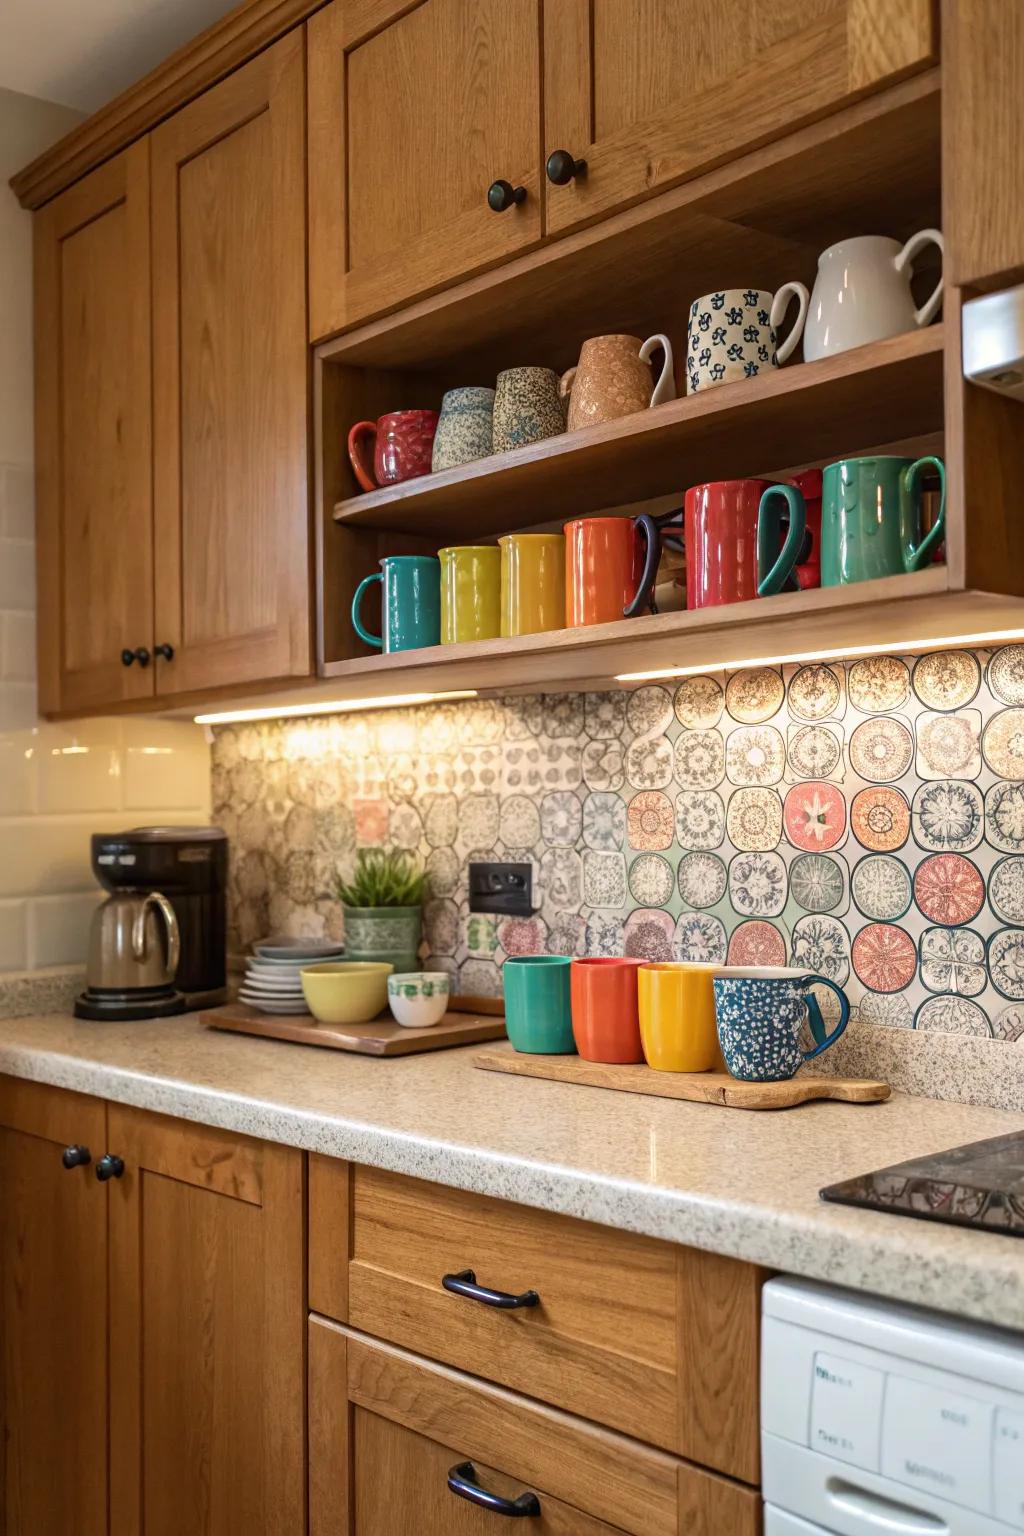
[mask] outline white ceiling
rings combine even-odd
[[[0,0],[0,86],[89,112],[102,105],[138,79],[169,54],[235,6],[238,0]]]

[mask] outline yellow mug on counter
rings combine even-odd
[[[645,1059],[652,1069],[670,1072],[703,1072],[722,1068],[716,1022],[713,983],[716,966],[666,962],[642,964],[637,972],[640,1033]]]
[[[441,567],[441,643],[446,644],[495,638],[501,634],[501,582],[502,554],[496,545],[447,547],[438,551]]]
[[[499,540],[501,555],[501,636],[510,637],[563,628],[565,624],[565,539],[563,533],[507,534]]]

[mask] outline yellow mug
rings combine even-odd
[[[497,545],[448,547],[438,551],[441,567],[441,644],[497,638],[501,632],[501,553]]]
[[[510,637],[563,628],[565,624],[565,539],[563,533],[507,534],[499,540],[501,552],[501,636]]]
[[[716,1022],[713,983],[716,966],[688,963],[645,963],[638,969],[638,995],[641,1042],[647,1064],[655,1070],[671,1072],[703,1072],[722,1068]]]

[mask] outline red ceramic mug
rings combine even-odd
[[[806,513],[803,496],[796,487],[751,478],[710,483],[689,488],[684,498],[685,540],[687,567],[687,607],[692,609],[747,600],[776,593],[792,581],[795,566],[804,542]]]
[[[823,478],[821,468],[811,468],[791,477],[788,483],[798,489],[804,497],[806,516],[806,529],[803,547],[800,552],[795,570],[796,580],[801,590],[820,588],[822,495]]]
[[[644,1060],[639,1024],[637,972],[642,961],[634,958],[573,959],[571,967],[570,986],[572,1027],[578,1053],[586,1061],[615,1064],[640,1063]]]
[[[433,443],[439,417],[437,411],[416,409],[383,414],[376,423],[361,420],[350,429],[347,442],[349,458],[358,483],[367,491],[431,473]],[[374,439],[372,472],[363,455],[360,445],[366,436]]]

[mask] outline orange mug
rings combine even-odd
[[[590,958],[572,960],[570,982],[571,1008],[573,1034],[580,1057],[591,1062],[622,1064],[642,1063],[644,1059],[639,1024],[637,976],[641,961],[635,958]]]
[[[633,518],[612,516],[580,519],[568,522],[564,528],[566,543],[566,623],[570,628],[620,620],[636,597],[644,562],[640,534]]]

